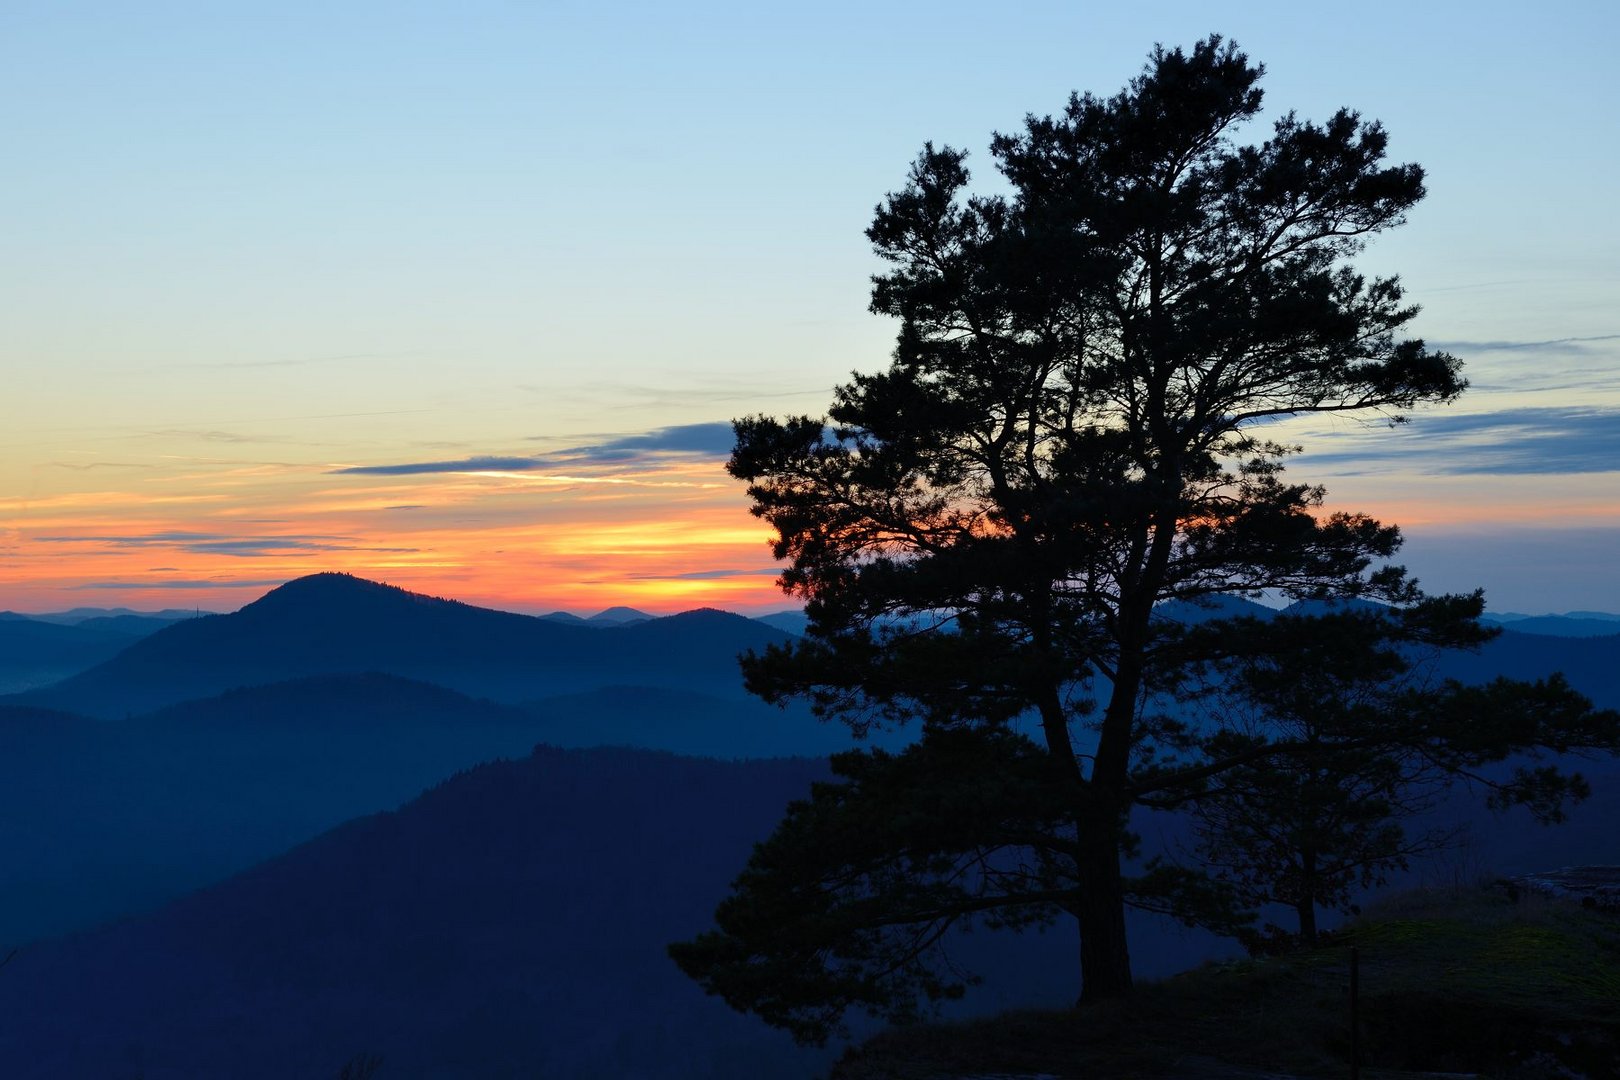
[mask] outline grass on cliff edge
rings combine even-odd
[[[1143,985],[1127,999],[1072,1010],[1012,1013],[982,1021],[894,1029],[847,1053],[833,1073],[835,1080],[913,1080],[980,1074],[1032,1074],[1079,1079],[1270,1075],[1345,1078],[1349,1059],[1349,945],[1360,948],[1362,1076],[1373,1080],[1436,1072],[1518,1078],[1620,1076],[1620,917],[1530,893],[1513,900],[1499,888],[1408,892],[1384,902],[1320,949],[1283,957],[1212,964],[1163,981]]]

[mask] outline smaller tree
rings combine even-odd
[[[1498,632],[1477,622],[1484,602],[1475,596],[1431,598],[1404,610],[1369,605],[1222,625],[1230,653],[1210,666],[1217,676],[1196,696],[1225,714],[1225,723],[1204,749],[1218,759],[1252,759],[1224,772],[1192,802],[1200,862],[1246,905],[1286,904],[1297,914],[1297,935],[1273,926],[1239,935],[1253,949],[1318,940],[1318,908],[1349,912],[1355,891],[1385,884],[1415,856],[1441,849],[1459,838],[1460,827],[1407,828],[1460,780],[1481,783],[1496,806],[1523,803],[1543,821],[1561,820],[1566,803],[1584,798],[1589,789],[1580,774],[1524,765],[1533,755],[1583,746],[1582,730],[1613,726],[1613,714],[1596,713],[1559,679],[1527,684],[1503,680],[1475,688],[1433,678],[1432,666],[1442,648],[1475,648]],[[1508,772],[1489,767],[1513,754],[1526,756]],[[1509,737],[1487,742],[1489,729]]]

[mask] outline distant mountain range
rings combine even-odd
[[[711,609],[596,628],[460,604],[341,574],[319,574],[289,582],[234,613],[178,622],[134,642],[111,658],[51,686],[0,699],[0,703],[25,704],[115,719],[235,688],[315,675],[374,671],[437,683],[471,695],[510,702],[630,682],[673,687],[730,697],[744,696],[736,658],[741,652],[788,640],[787,633],[743,617]]]
[[[1563,637],[1609,636],[1620,634],[1620,616],[1606,613],[1581,611],[1557,615],[1534,616],[1513,614],[1485,615],[1483,621],[1499,624],[1518,633]]]
[[[562,612],[533,617],[440,600],[342,574],[316,574],[287,583],[232,615],[215,616],[177,609],[144,613],[121,609],[81,608],[39,616],[0,611],[0,699],[115,718],[230,689],[311,675],[372,670],[435,681],[472,694],[509,702],[630,682],[673,686],[726,697],[741,693],[731,660],[736,652],[807,631],[804,612],[789,610],[749,619],[710,609],[662,618],[628,607],[613,607],[586,618]],[[1620,616],[1580,610],[1562,615],[1486,615],[1515,634],[1563,638],[1620,635]],[[1165,605],[1168,616],[1193,622],[1233,614],[1271,615],[1274,609],[1234,597],[1214,597],[1208,606]],[[617,631],[602,640],[580,637],[578,630]],[[173,634],[157,633],[198,618],[205,621]],[[119,654],[148,636],[154,639],[126,658]],[[637,669],[637,678],[621,677],[628,666]]]
[[[80,928],[126,912],[142,910],[244,868],[353,817],[393,807],[452,773],[492,759],[526,756],[538,742],[563,747],[631,746],[719,758],[821,757],[854,744],[846,727],[815,720],[802,705],[779,710],[754,700],[659,687],[609,687],[511,705],[476,699],[424,682],[372,673],[311,676],[179,703],[143,715],[110,722],[29,706],[0,706],[0,833],[9,857],[0,861],[0,945]]]
[[[698,761],[639,750],[566,751],[536,747],[641,747],[716,758],[818,757],[853,744],[842,725],[817,722],[802,705],[779,711],[743,694],[735,657],[803,630],[802,612],[752,620],[708,609],[661,618],[616,608],[595,617],[523,616],[427,597],[345,575],[320,574],[290,582],[235,613],[177,620],[103,612],[64,622],[0,616],[0,666],[78,662],[71,677],[0,700],[0,957],[6,947],[124,917],[97,932],[29,945],[0,974],[0,1076],[332,1076],[356,1054],[382,1054],[381,1076],[807,1076],[819,1063],[693,990],[663,958],[663,944],[702,928],[749,847],[825,767],[816,761]],[[1554,620],[1620,623],[1574,613],[1516,620],[1479,654],[1446,657],[1443,672],[1468,681],[1563,672],[1597,703],[1620,707],[1620,634],[1551,636],[1520,631]],[[1456,805],[1482,839],[1468,857],[1491,869],[1540,869],[1543,859],[1613,859],[1612,816],[1620,811],[1620,774],[1600,762],[1596,799],[1561,830],[1546,831]],[[1073,937],[970,936],[961,948],[993,977],[983,1006],[1061,1001],[1071,991]],[[1206,935],[1181,936],[1144,921],[1131,942],[1140,973],[1167,973],[1223,947]],[[1160,616],[1189,622],[1275,610],[1233,597],[1203,607],[1165,605]],[[1143,816],[1146,850],[1172,850],[1185,824],[1171,814]],[[374,815],[438,786],[397,814]]]
[[[89,622],[105,622],[111,620],[127,622],[150,621],[162,624],[214,613],[196,609],[166,609],[159,611],[141,611],[120,607],[114,608],[78,607],[66,611],[47,613],[21,613],[9,611],[0,611],[0,622],[14,620],[27,620],[69,625],[77,625]]]
[[[741,651],[788,639],[783,632],[728,613],[705,611],[638,621],[627,610],[603,614],[624,621],[577,627],[425,597],[344,575],[325,574],[290,582],[236,613],[142,627],[141,638],[78,625],[0,621],[0,633],[85,644],[86,655],[117,654],[56,685],[0,700],[0,833],[11,857],[0,861],[0,943],[59,933],[156,904],[252,864],[351,817],[392,807],[454,772],[494,758],[524,756],[538,742],[567,747],[625,745],[718,757],[822,756],[853,744],[847,728],[814,720],[803,705],[778,710],[742,693],[736,658]]]
[[[650,620],[657,617],[633,608],[622,606],[614,606],[587,617],[582,617],[566,612],[553,612],[539,617],[546,619],[565,623],[600,627],[607,626],[620,626]]]
[[[127,613],[86,614],[83,618],[67,618],[74,613],[34,617],[0,611],[0,695],[51,684],[110,659],[139,639],[173,624],[180,619]]]

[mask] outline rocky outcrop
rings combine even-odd
[[[1510,878],[1506,884],[1511,896],[1516,890],[1532,892],[1575,901],[1588,908],[1620,913],[1620,865],[1589,865],[1563,868],[1556,870]]]

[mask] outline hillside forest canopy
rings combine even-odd
[[[800,698],[857,731],[913,723],[920,734],[905,751],[856,750],[834,758],[835,778],[795,805],[737,878],[710,931],[670,951],[705,988],[810,1042],[826,1038],[852,1006],[895,1019],[960,992],[968,978],[944,953],[952,928],[969,919],[1016,927],[1075,919],[1083,999],[1107,998],[1131,989],[1127,904],[1237,934],[1261,895],[1334,905],[1341,880],[1324,877],[1301,893],[1264,880],[1281,862],[1225,851],[1226,875],[1200,865],[1134,861],[1133,809],[1203,809],[1215,844],[1250,844],[1217,810],[1297,769],[1349,770],[1391,790],[1386,820],[1398,824],[1404,782],[1467,776],[1551,819],[1584,784],[1548,762],[1492,766],[1514,755],[1613,749],[1620,727],[1558,680],[1468,688],[1429,677],[1422,655],[1484,642],[1481,595],[1427,597],[1397,564],[1399,529],[1363,514],[1324,508],[1324,489],[1290,479],[1276,422],[1317,413],[1397,426],[1416,408],[1453,402],[1465,389],[1460,360],[1403,334],[1417,313],[1397,279],[1363,276],[1350,263],[1371,239],[1401,224],[1425,192],[1421,167],[1386,161],[1386,130],[1346,108],[1317,123],[1284,112],[1257,142],[1243,138],[1261,112],[1263,67],[1213,35],[1187,50],[1155,48],[1140,75],[1114,96],[1073,95],[1064,110],[993,138],[989,156],[1004,183],[975,193],[965,151],[928,143],[866,232],[888,269],[873,279],[871,309],[900,324],[890,365],[837,387],[826,417],[742,418],[729,468],[773,530],[783,589],[805,602],[809,636],[744,659],[748,687],[772,702]],[[1221,596],[1320,601],[1323,616],[1270,623],[1225,616]],[[1402,852],[1376,843],[1377,819],[1360,836],[1370,872]],[[1255,796],[1246,811],[1285,817],[1300,808]],[[1348,686],[1366,707],[1317,708]]]

